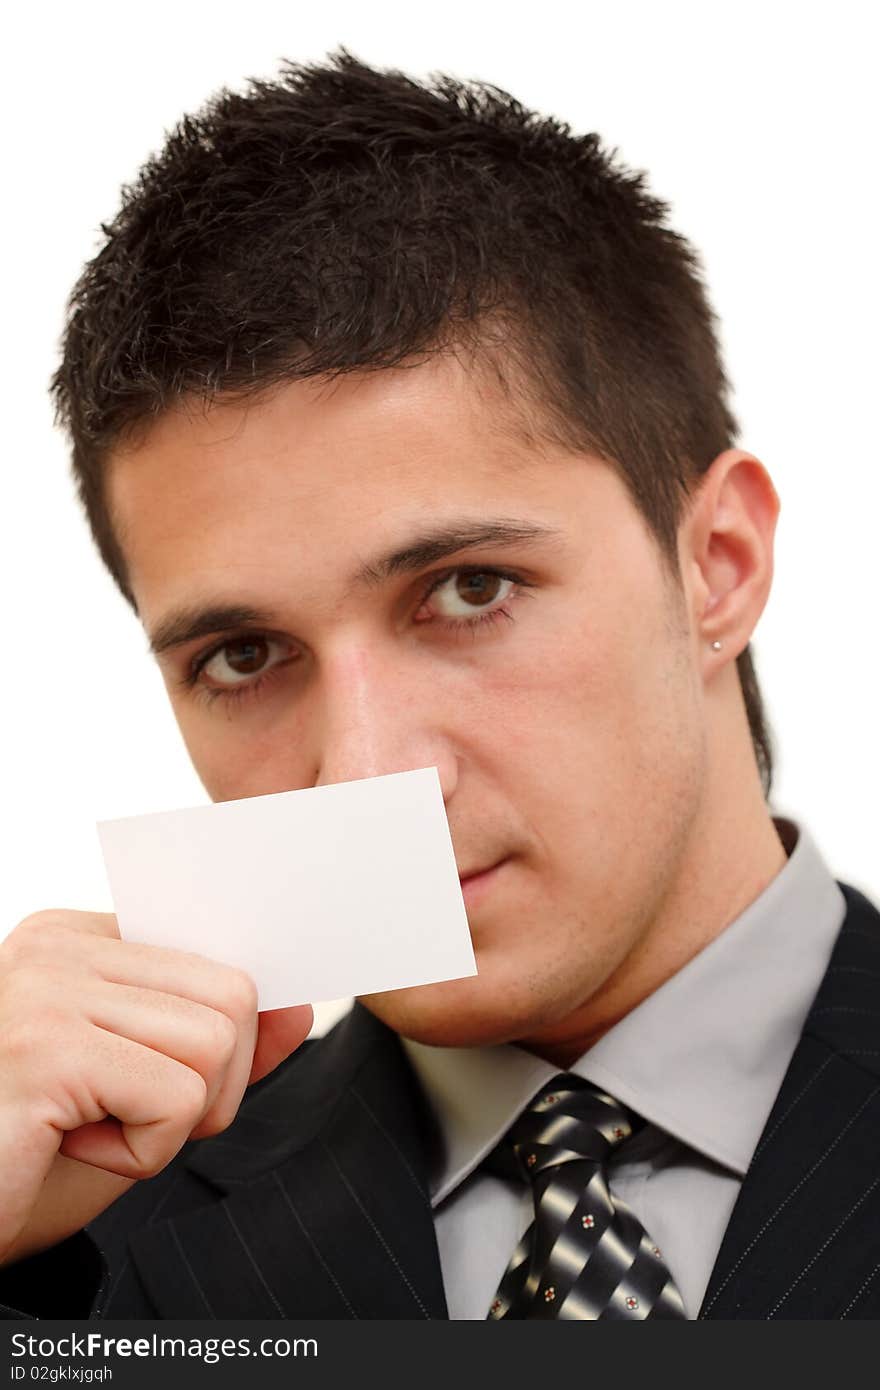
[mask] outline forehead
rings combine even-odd
[[[187,403],[165,413],[138,444],[118,452],[109,465],[108,501],[141,612],[175,598],[182,584],[216,583],[217,571],[252,579],[257,572],[324,577],[335,560],[347,573],[360,558],[404,540],[407,529],[453,517],[527,513],[533,520],[554,524],[572,501],[572,490],[590,489],[593,505],[602,508],[602,492],[622,490],[608,466],[554,446],[539,444],[510,397],[487,376],[476,377],[451,356],[438,356],[419,366],[353,374],[336,379],[289,382],[249,401],[219,400],[208,407]]]
[[[480,458],[515,464],[531,461],[535,446],[524,412],[517,409],[509,395],[483,372],[467,371],[453,356],[439,354],[421,365],[350,373],[331,380],[324,378],[285,382],[250,398],[218,397],[208,404],[186,397],[167,410],[132,445],[119,448],[109,463],[110,493],[121,520],[162,483],[174,482],[210,493],[219,469],[225,474],[224,483],[234,486],[238,469],[242,486],[252,483],[258,467],[268,476],[278,464],[292,486],[311,492],[317,487],[364,481],[368,463],[371,479],[380,484],[382,460],[399,470],[402,464],[444,453],[451,468],[461,443],[480,446]]]

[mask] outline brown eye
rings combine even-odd
[[[457,595],[468,604],[481,605],[492,602],[497,596],[503,582],[500,576],[496,574],[472,573],[456,577],[455,588]]]
[[[264,638],[257,638],[237,641],[229,644],[224,649],[224,654],[229,666],[238,674],[252,674],[259,670],[266,658],[268,643]]]
[[[209,658],[202,668],[203,672],[219,684],[234,685],[240,683],[234,679],[229,679],[230,675],[245,678],[259,673],[265,669],[272,648],[281,645],[265,637],[259,636],[251,636],[228,641]]]
[[[468,613],[489,608],[509,598],[515,586],[514,581],[498,573],[473,571],[465,572],[458,571],[451,575],[434,590],[430,597],[430,603],[444,617],[453,619],[466,617]]]

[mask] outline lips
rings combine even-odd
[[[475,869],[468,873],[460,875],[460,885],[466,907],[470,910],[474,909],[491,890],[498,870],[502,867],[506,860],[502,859],[479,869]]]
[[[464,873],[459,872],[459,879],[461,883],[466,882],[469,878],[476,877],[479,873],[485,871],[480,869],[472,869]]]
[[[487,873],[498,865],[501,861],[496,861],[481,868],[475,868],[459,874],[460,883],[463,885],[470,880],[479,877],[482,873]]]

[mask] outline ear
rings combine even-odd
[[[682,575],[686,577],[695,630],[706,654],[708,671],[733,661],[748,644],[769,596],[773,575],[773,544],[780,502],[769,475],[758,459],[742,450],[730,449],[718,455],[702,478],[679,529],[679,553]],[[711,650],[714,640],[723,643],[720,651]]]

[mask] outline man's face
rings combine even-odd
[[[663,902],[687,868],[706,769],[704,718],[695,639],[683,595],[670,585],[654,541],[614,471],[595,458],[517,440],[506,401],[446,356],[417,367],[350,376],[334,384],[288,383],[256,403],[168,412],[139,446],[115,457],[109,491],[141,619],[154,639],[174,615],[218,608],[254,609],[258,619],[216,618],[158,656],[172,706],[194,766],[212,799],[222,801],[436,765],[461,875],[491,870],[463,887],[479,973],[477,977],[368,996],[366,1006],[401,1033],[430,1043],[467,1045],[522,1039],[539,1048],[567,1035],[649,947]]]

